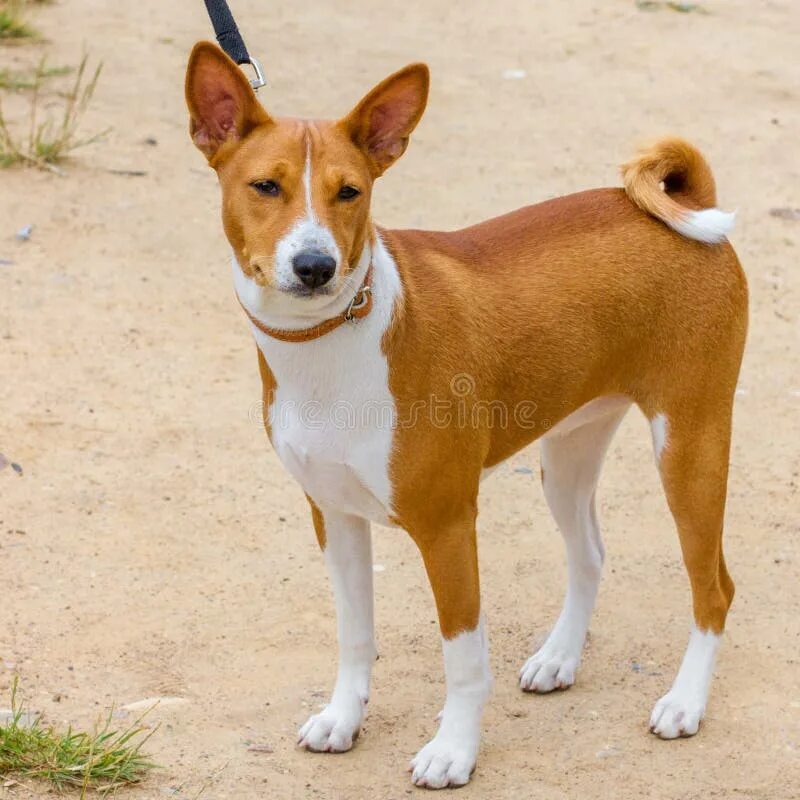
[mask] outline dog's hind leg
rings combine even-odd
[[[704,713],[717,649],[734,592],[734,585],[727,571],[722,550],[722,537],[731,429],[731,399],[726,399],[701,404],[676,403],[674,408],[650,415],[657,462],[669,505],[677,526],[685,565],[690,579],[693,599],[694,625],[683,661],[670,691],[656,703],[650,719],[650,730],[662,738],[669,739],[696,734]]]
[[[595,490],[607,448],[630,403],[626,398],[600,398],[578,410],[541,439],[542,480],[545,497],[564,539],[568,562],[568,583],[563,609],[554,627],[542,647],[527,660],[520,671],[520,685],[523,690],[541,693],[567,688],[574,683],[600,581],[604,552],[595,509]]]

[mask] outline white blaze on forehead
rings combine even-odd
[[[306,203],[306,212],[307,218],[314,222],[316,220],[313,208],[312,191],[312,177],[311,154],[311,139],[307,132],[305,136],[306,146],[306,151],[304,172],[303,179]]]
[[[282,289],[289,289],[299,283],[293,271],[292,260],[298,253],[309,250],[331,256],[335,259],[338,272],[341,261],[340,250],[330,229],[320,223],[313,206],[312,185],[312,146],[311,137],[307,130],[305,134],[305,161],[303,174],[304,212],[295,222],[291,229],[277,242],[275,253],[275,272],[277,286]]]

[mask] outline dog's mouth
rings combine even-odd
[[[320,297],[325,298],[334,297],[337,293],[336,288],[329,285],[314,288],[310,288],[301,284],[294,284],[283,290],[287,294],[293,297],[306,300]]]
[[[288,282],[274,279],[267,268],[250,262],[250,279],[262,289],[279,293],[279,294],[304,301],[316,299],[332,299],[339,293],[340,287],[339,282],[336,278],[320,286],[313,287],[304,284],[298,280],[292,280]]]

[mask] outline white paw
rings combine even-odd
[[[345,752],[351,749],[359,733],[363,715],[362,704],[358,697],[352,708],[331,704],[325,707],[320,713],[311,716],[299,730],[298,735],[298,745],[306,749],[317,752]]]
[[[580,655],[575,656],[558,647],[548,647],[547,641],[542,648],[527,660],[519,673],[520,687],[526,692],[547,693],[557,689],[565,689],[574,684],[576,672],[580,659]]]
[[[663,739],[672,739],[691,736],[697,733],[704,713],[703,702],[697,698],[673,689],[669,692],[656,703],[650,719],[650,731]]]
[[[412,781],[416,786],[434,789],[466,785],[476,764],[477,746],[469,742],[460,741],[451,736],[443,736],[437,735],[417,753],[410,763],[409,769],[412,773]]]

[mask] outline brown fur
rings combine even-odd
[[[325,549],[327,542],[327,536],[324,517],[318,506],[314,502],[312,498],[306,495],[307,500],[311,508],[312,520],[319,546],[321,550]]]
[[[686,561],[696,587],[705,587],[706,600],[696,607],[697,627],[721,630],[732,591],[719,553],[731,406],[746,332],[747,291],[743,274],[730,244],[710,246],[687,240],[641,212],[621,190],[604,188],[556,199],[457,232],[381,231],[402,273],[405,303],[384,343],[390,365],[390,381],[400,420],[411,413],[411,404],[430,395],[453,399],[453,376],[469,375],[475,391],[460,400],[470,420],[478,402],[500,400],[508,410],[536,405],[528,425],[517,425],[509,412],[508,425],[490,424],[486,415],[475,414],[477,425],[439,427],[420,414],[414,427],[401,427],[396,434],[392,471],[398,522],[410,531],[424,551],[439,549],[440,530],[466,526],[464,510],[474,511],[481,469],[503,461],[591,399],[622,393],[638,404],[649,418],[664,412],[670,425],[662,472],[667,494],[701,500],[712,527],[697,522],[695,553]],[[443,627],[449,635],[474,627],[477,620],[474,600],[462,591],[460,605],[446,609]],[[463,582],[472,587],[471,567],[475,531],[463,530]],[[695,524],[673,507],[683,541]],[[444,575],[431,575],[432,582],[455,579],[453,564],[444,563]],[[705,480],[690,492],[688,472]]]

